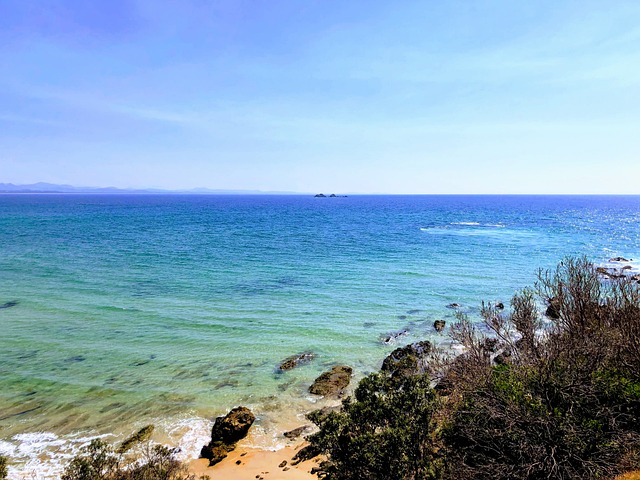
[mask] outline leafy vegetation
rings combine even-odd
[[[3,480],[7,478],[8,471],[7,466],[7,461],[6,457],[0,455],[0,480]]]
[[[61,478],[63,480],[198,480],[195,475],[188,473],[187,466],[175,458],[176,450],[160,445],[151,446],[147,444],[143,451],[142,459],[128,460],[111,446],[100,440],[94,440],[85,448],[81,454],[73,458],[65,470]],[[208,477],[200,477],[200,480],[208,479]]]
[[[487,338],[462,315],[451,329],[452,338],[464,346],[464,354],[454,358],[432,358],[430,371],[409,376],[383,372],[366,377],[357,388],[353,397],[344,402],[342,411],[314,419],[321,429],[312,437],[309,452],[325,454],[321,476],[329,480],[374,479],[573,479],[610,478],[640,466],[640,292],[638,284],[627,278],[603,279],[586,259],[567,259],[553,272],[540,272],[536,288],[525,290],[512,298],[510,314],[487,305],[481,310],[491,338]],[[541,314],[537,306],[546,304],[546,315]]]

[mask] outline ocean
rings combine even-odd
[[[10,478],[57,478],[65,462],[93,437],[115,442],[148,423],[156,424],[155,440],[180,447],[184,458],[196,457],[209,434],[213,418],[240,404],[250,407],[259,417],[246,443],[272,450],[285,444],[283,429],[304,424],[303,413],[325,404],[306,391],[316,375],[338,363],[353,366],[356,380],[378,368],[386,354],[398,346],[423,338],[446,344],[449,339],[432,328],[435,319],[454,320],[456,310],[447,307],[454,302],[473,320],[478,320],[481,301],[507,303],[515,292],[534,283],[539,269],[551,269],[566,256],[583,256],[605,266],[613,256],[640,260],[640,196],[356,196],[329,198],[303,196],[59,195],[0,195],[0,454],[10,457]],[[287,356],[312,351],[317,358],[295,370],[279,373],[276,366]],[[640,262],[628,263],[637,271]]]

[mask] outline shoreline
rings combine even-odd
[[[316,475],[311,473],[312,469],[318,466],[319,459],[316,458],[302,462],[296,465],[292,465],[292,459],[300,449],[307,444],[304,440],[299,440],[295,445],[276,450],[265,450],[256,448],[239,446],[234,450],[223,460],[210,468],[208,459],[195,459],[188,463],[189,471],[197,476],[208,475],[212,480],[219,479],[250,480],[260,479],[267,480],[308,480],[317,479]]]

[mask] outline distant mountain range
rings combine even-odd
[[[235,195],[233,194],[256,195],[264,195],[268,194],[277,195],[290,195],[301,194],[296,192],[276,191],[242,190],[230,190],[198,188],[187,190],[142,189],[124,189],[113,187],[79,187],[68,185],[62,185],[39,182],[34,184],[18,185],[10,183],[0,183],[0,193],[58,193],[81,194],[199,194],[204,195],[221,194]]]

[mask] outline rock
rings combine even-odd
[[[495,308],[501,310],[503,310],[505,307],[504,303],[500,302],[499,302],[495,304]]]
[[[546,316],[552,319],[560,319],[560,313],[561,305],[560,301],[556,298],[549,298],[548,301],[548,306],[545,312]]]
[[[390,344],[395,342],[400,337],[408,335],[409,332],[408,329],[403,329],[398,331],[389,333],[381,338],[382,343],[386,344]]]
[[[337,196],[334,194],[329,195],[330,198],[334,198]]]
[[[327,196],[322,193],[318,193],[320,194],[316,194],[315,197],[318,198],[324,198]]]
[[[628,262],[631,260],[618,256],[620,257],[616,257],[609,259],[609,262]]]
[[[495,353],[497,352],[498,342],[499,344],[498,339],[494,338],[485,338],[481,345],[482,350],[487,353]]]
[[[18,305],[18,301],[9,301],[2,304],[0,304],[0,309],[5,309],[13,307]]]
[[[334,412],[338,412],[341,410],[341,406],[324,406],[326,407],[309,412],[304,416],[315,424],[319,426],[327,418],[330,413]]]
[[[255,420],[255,416],[250,409],[241,406],[233,409],[226,416],[217,418],[212,429],[212,441],[221,441],[228,444],[236,443],[247,435],[249,429]]]
[[[307,424],[302,426],[294,429],[283,433],[284,437],[288,439],[295,439],[299,437],[306,431],[310,428]]]
[[[448,305],[447,304],[447,308],[454,309],[456,309],[460,307],[461,305],[457,303],[452,303]]]
[[[389,374],[393,377],[406,377],[422,373],[426,370],[426,359],[432,349],[431,343],[426,341],[420,341],[394,350],[385,358],[381,367],[380,371]]]
[[[151,436],[154,430],[154,425],[147,425],[123,441],[115,452],[121,455],[131,449],[134,445],[139,444],[148,440]]]
[[[284,459],[278,466],[279,468],[283,468],[286,467],[287,463],[286,459],[285,461]]]
[[[632,268],[632,266],[628,265],[626,265],[622,267],[621,270],[631,270]]]
[[[612,275],[612,273],[607,268],[603,267],[596,267],[596,272],[606,277],[611,277]]]
[[[512,352],[510,350],[506,349],[503,351],[495,357],[494,358],[494,363],[498,365],[506,365],[510,363],[511,363]]]
[[[444,330],[446,323],[444,320],[436,320],[433,325],[435,330],[438,332],[442,332]]]
[[[300,354],[294,355],[287,358],[281,362],[278,368],[281,371],[285,371],[290,370],[304,364],[308,363],[314,359],[315,355],[310,352],[305,352]]]
[[[325,396],[339,394],[343,389],[347,387],[350,382],[352,371],[352,367],[342,365],[333,367],[330,371],[322,373],[313,383],[309,388],[309,392],[313,394]]]
[[[206,458],[210,460],[210,465],[217,463],[227,456],[228,452],[232,451],[235,447],[236,443],[247,435],[249,429],[255,420],[255,415],[247,408],[242,406],[233,409],[225,416],[217,417],[212,428],[211,440],[208,445],[204,446],[201,451],[201,457]]]

